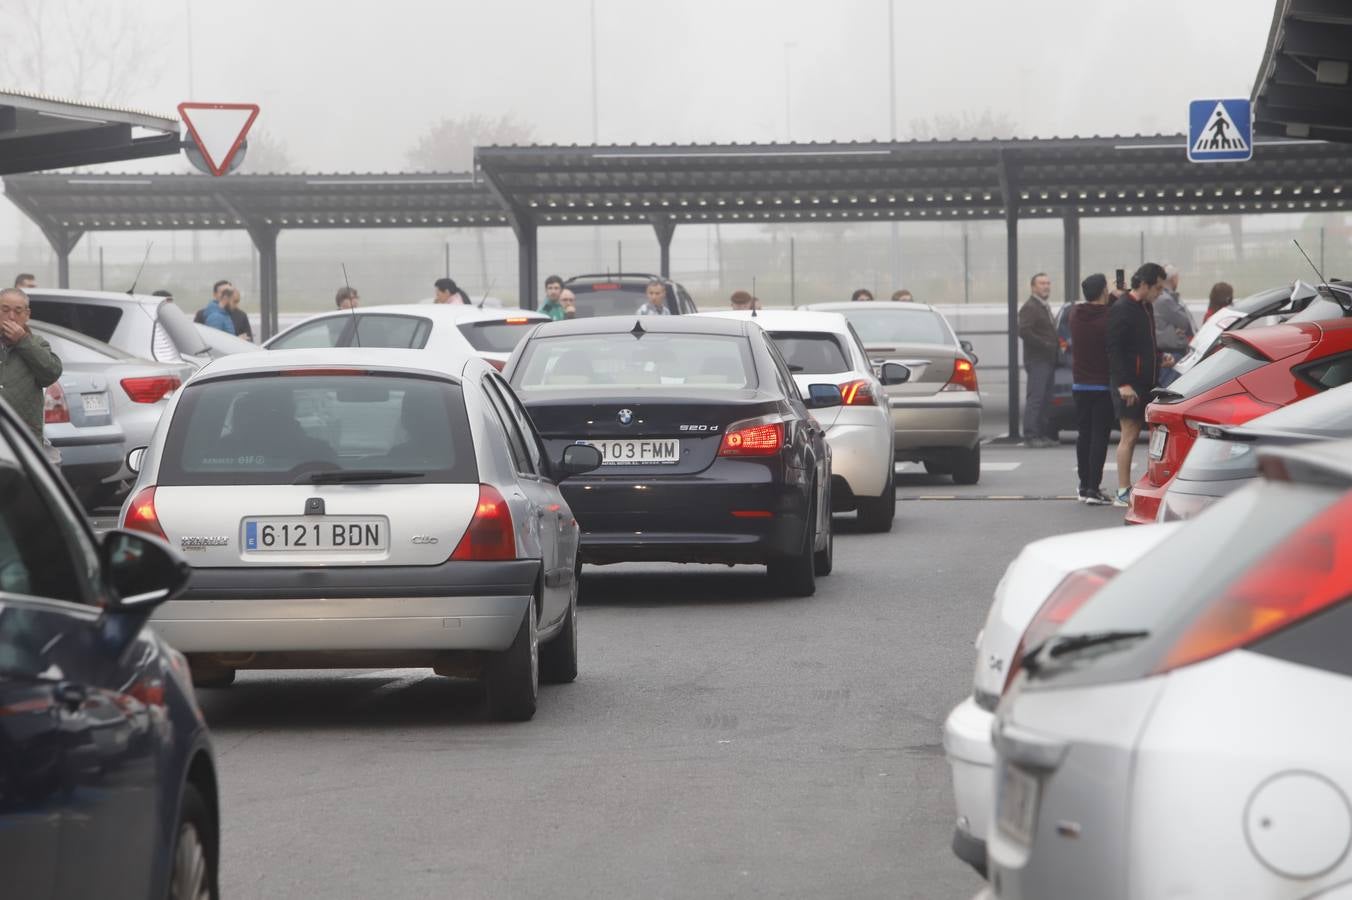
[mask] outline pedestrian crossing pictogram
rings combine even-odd
[[[1252,130],[1249,100],[1197,100],[1190,103],[1188,158],[1194,162],[1242,161],[1252,158]]]

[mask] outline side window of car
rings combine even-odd
[[[498,389],[521,433],[536,471],[542,473],[547,471],[545,451],[528,412],[507,384],[500,377],[488,376]]]
[[[1322,390],[1340,386],[1352,382],[1352,353],[1321,361],[1315,365],[1304,368],[1300,374],[1307,380]]]
[[[350,324],[346,317],[332,316],[312,323],[303,324],[271,344],[270,349],[331,348],[338,346],[341,334]]]
[[[98,602],[95,584],[99,569],[98,556],[79,523],[51,479],[35,470],[41,465],[32,449],[19,446],[20,436],[6,426],[0,429],[0,590],[58,600],[90,604]]]
[[[515,469],[519,473],[532,476],[538,474],[538,470],[532,465],[532,459],[521,431],[499,391],[492,376],[485,376],[482,382],[483,391],[502,426],[512,455]]]

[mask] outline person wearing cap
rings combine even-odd
[[[1072,393],[1076,410],[1077,434],[1076,448],[1079,483],[1078,500],[1088,505],[1101,506],[1112,504],[1112,499],[1102,491],[1101,483],[1115,414],[1109,387],[1107,328],[1110,299],[1107,276],[1096,272],[1083,280],[1081,287],[1085,302],[1074,305],[1069,312],[1069,325],[1074,353],[1072,359]]]
[[[447,276],[434,281],[435,296],[434,303],[441,304],[464,305],[466,301],[464,296],[454,281]]]
[[[737,290],[732,293],[730,298],[731,308],[735,310],[749,311],[755,308],[755,304],[753,296],[748,292],[744,290]]]

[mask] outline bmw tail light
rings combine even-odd
[[[766,423],[754,421],[733,424],[724,435],[719,451],[719,457],[769,456],[777,454],[784,443],[783,424],[779,422]]]
[[[158,519],[155,503],[156,488],[152,485],[141,490],[130,501],[123,522],[123,527],[128,530],[143,532],[167,541],[167,538]]]
[[[54,382],[45,389],[44,396],[44,424],[71,423],[70,412],[65,393],[59,382]]]
[[[1091,597],[1119,572],[1111,566],[1101,565],[1071,572],[1062,580],[1044,602],[1024,632],[1009,665],[1004,690],[1008,690],[1021,668],[1025,654],[1045,641]]]
[[[1352,532],[1346,525],[1352,515],[1352,495],[1347,495],[1303,526],[1226,587],[1223,593],[1208,605],[1175,642],[1156,671],[1165,672],[1196,663],[1246,645],[1346,600],[1352,591]]]
[[[126,394],[133,402],[150,404],[155,403],[173,393],[181,384],[180,378],[167,376],[165,377],[146,377],[121,379],[121,385]]]
[[[840,388],[843,406],[876,406],[876,401],[870,381],[861,379],[842,384]]]
[[[499,491],[490,485],[481,484],[473,518],[450,559],[458,561],[499,561],[516,559],[516,546],[513,523],[510,509]]]
[[[975,392],[979,390],[975,368],[972,362],[965,358],[959,357],[954,360],[954,367],[949,382],[940,390],[945,391],[970,391]]]

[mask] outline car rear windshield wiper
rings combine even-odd
[[[1047,652],[1050,657],[1057,658],[1089,648],[1125,641],[1142,639],[1149,636],[1149,632],[1144,630],[1108,630],[1110,631],[1092,632],[1062,637],[1054,640]]]
[[[339,483],[421,478],[426,477],[426,473],[390,470],[339,470],[307,473],[296,480],[296,484],[305,483],[319,484],[324,483]]]

